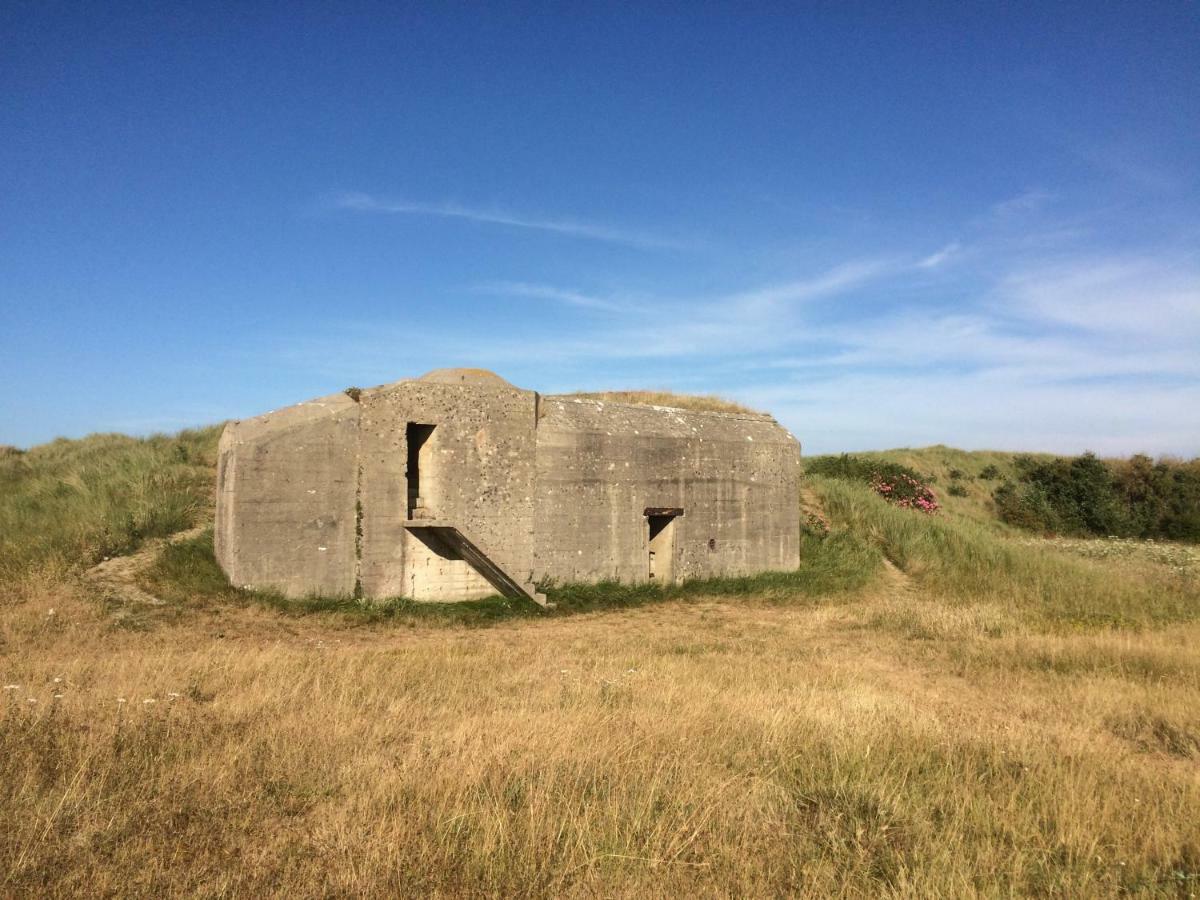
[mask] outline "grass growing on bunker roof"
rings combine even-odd
[[[664,391],[629,390],[625,391],[578,392],[555,396],[650,406],[660,406],[695,411],[752,414],[762,414],[757,411],[737,402],[712,395],[687,395]]]

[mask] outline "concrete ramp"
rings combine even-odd
[[[431,534],[444,544],[451,548],[502,595],[511,599],[522,599],[530,601],[544,609],[551,608],[544,594],[538,592],[533,584],[519,581],[492,559],[473,541],[454,524],[432,519],[414,519],[405,522],[404,526],[407,530]]]

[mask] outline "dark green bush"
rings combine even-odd
[[[994,464],[989,464],[980,471],[979,478],[985,480],[997,480],[1001,477],[1001,473],[998,467]]]
[[[1177,540],[1200,540],[1200,459],[1184,462],[1164,460],[1155,463],[1147,456],[1138,454],[1126,461],[1116,463],[1113,468],[1114,481],[1125,508],[1131,534],[1144,537],[1158,537]]]
[[[948,487],[947,491],[951,496],[964,497],[968,495],[968,492],[965,486],[958,482],[954,482]]]
[[[1125,461],[1107,463],[1089,453],[1082,456],[1041,461],[1018,456],[1019,485],[1006,481],[992,494],[1000,518],[1013,525],[1038,531],[1089,536],[1111,536],[1200,540],[1200,459],[1187,463],[1164,461],[1155,462],[1142,454]]]

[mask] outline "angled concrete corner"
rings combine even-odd
[[[359,405],[344,394],[337,394],[225,426],[219,445],[215,548],[218,561],[234,585],[277,590],[292,598],[306,595],[349,596],[354,592],[356,576],[356,505]]]

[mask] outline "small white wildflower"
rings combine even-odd
[[[65,696],[62,694],[55,694],[53,699],[61,699]]]
[[[32,704],[36,704],[38,702],[36,698],[35,698],[29,697],[31,698],[27,698],[27,702]]]
[[[54,608],[50,608],[47,613],[47,616],[54,616],[55,614],[55,610]]]
[[[18,690],[20,686],[17,684],[10,684],[6,685],[2,688],[6,691],[13,691]]]
[[[60,677],[57,677],[53,678],[53,683],[57,683],[55,684],[61,683],[63,679]]]
[[[151,698],[150,698],[142,700],[144,705],[148,704],[152,704],[156,703],[156,700]]]
[[[181,694],[177,692],[168,692],[168,698],[172,700],[179,698]]]
[[[122,704],[127,703],[126,698],[122,697],[118,698],[117,699],[117,703]]]

